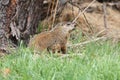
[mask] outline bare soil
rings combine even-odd
[[[120,11],[116,9],[111,6],[107,5],[106,11],[107,13],[106,17],[107,21],[107,28],[105,28],[104,23],[104,19],[103,4],[98,2],[96,2],[93,4],[83,13],[85,14],[80,15],[80,16],[77,20],[76,22],[77,24],[78,29],[81,29],[83,31],[83,35],[85,33],[89,33],[89,34],[98,36],[98,37],[102,36],[106,36],[108,38],[113,40],[113,42],[118,42],[120,38]],[[66,21],[70,21],[74,20],[77,15],[79,14],[80,10],[78,7],[79,6],[81,9],[82,12],[84,9],[85,8],[91,3],[89,2],[85,2],[87,3],[78,4],[80,5],[74,6],[68,3],[65,7],[60,15],[56,18],[55,19],[54,25],[55,24],[56,24],[60,22]],[[42,23],[42,24],[46,24],[47,23],[50,27],[53,23],[53,19],[52,21],[53,17],[51,15],[49,18],[45,19]]]

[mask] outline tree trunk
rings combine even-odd
[[[14,45],[14,44],[17,45],[20,40],[22,40],[27,44],[28,41],[30,36],[31,35],[35,34],[38,26],[39,21],[44,18],[41,16],[43,12],[42,13],[43,1],[45,0],[0,0],[0,49],[2,50],[6,50],[9,45],[15,46]]]

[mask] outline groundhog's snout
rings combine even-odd
[[[76,23],[74,23],[70,24],[74,27],[73,29],[74,31],[76,27]]]
[[[78,26],[76,25],[78,24],[74,23],[74,27]]]
[[[72,27],[74,29],[76,27],[76,23],[69,22],[66,24],[68,27]]]
[[[75,22],[71,24],[75,25],[73,26],[76,27],[77,25]]]

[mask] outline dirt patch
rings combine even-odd
[[[100,3],[97,2],[95,3],[87,9],[87,11],[83,14],[85,15],[80,15],[80,16],[76,22],[78,25],[76,26],[84,32],[88,33],[92,35],[94,34],[98,36],[105,36],[109,38],[110,40],[112,37],[113,41],[117,42],[115,41],[119,41],[120,37],[120,12],[118,10],[111,8],[113,7],[107,6],[107,28],[104,27],[104,19],[103,14],[104,16],[102,5],[104,4]],[[60,15],[56,17],[54,24],[58,23],[59,22],[67,21],[71,21],[75,19],[75,18],[78,14],[80,12],[80,8],[81,8],[83,11],[85,7],[89,5],[87,4],[91,4],[89,3],[84,3],[78,6],[81,7],[79,8],[68,3],[65,7],[61,14]],[[47,24],[51,25],[53,24],[52,19],[53,19],[52,16],[48,18],[41,23],[44,24],[49,23]]]

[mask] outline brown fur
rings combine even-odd
[[[53,53],[57,53],[55,52],[60,53],[61,51],[61,45],[56,43],[56,44],[53,45],[49,48],[51,49]]]
[[[42,51],[46,49],[49,50],[47,51],[52,50],[53,52],[57,52],[55,51],[60,52],[61,50],[62,53],[66,53],[66,45],[68,37],[69,33],[70,35],[70,31],[71,31],[75,28],[75,24],[68,22],[66,23],[60,23],[53,28],[52,30],[38,34],[33,37],[30,41],[28,46],[34,48],[34,50],[38,50],[39,51],[40,50]]]

